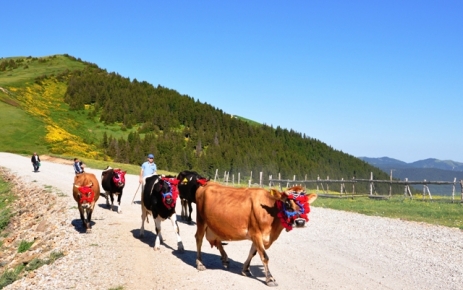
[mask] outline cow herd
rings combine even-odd
[[[193,171],[182,171],[176,176],[168,176],[154,175],[146,177],[143,182],[141,200],[142,223],[140,230],[140,238],[144,237],[144,223],[149,221],[147,216],[152,215],[155,225],[156,236],[153,250],[159,250],[162,239],[161,226],[161,221],[170,219],[176,235],[178,251],[183,252],[184,248],[177,222],[177,216],[175,210],[177,198],[181,200],[181,219],[191,224],[192,220],[191,216],[193,209],[192,203],[196,203],[196,232],[195,236],[197,249],[196,264],[197,269],[201,271],[206,269],[201,257],[201,247],[204,238],[219,250],[223,267],[228,268],[229,264],[228,257],[223,246],[226,241],[252,240],[248,257],[242,268],[242,274],[250,277],[250,261],[257,253],[263,263],[267,286],[277,286],[276,282],[269,270],[268,265],[269,258],[266,251],[278,238],[283,230],[289,231],[296,227],[303,227],[307,221],[311,203],[317,198],[317,194],[307,194],[301,186],[294,186],[284,191],[273,189],[268,190],[263,188],[241,188],[226,186],[208,179]],[[94,174],[88,173],[82,173],[75,176],[73,187],[73,195],[78,205],[81,221],[86,232],[91,232],[91,216],[96,202],[100,195],[100,185]],[[116,212],[121,213],[121,198],[125,184],[125,171],[108,167],[101,174],[101,184],[108,208],[114,209],[114,195],[117,196]]]

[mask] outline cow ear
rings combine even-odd
[[[318,195],[316,194],[309,194],[308,197],[308,203],[311,204],[317,199]]]
[[[282,193],[275,189],[270,189],[270,195],[274,198],[280,200],[282,197]]]

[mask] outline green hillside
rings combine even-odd
[[[227,114],[222,110],[162,86],[155,87],[147,82],[128,79],[101,69],[97,65],[66,55],[56,55],[45,57],[17,57],[0,59],[0,125],[7,129],[0,143],[0,150],[9,152],[28,153],[35,151],[69,158],[74,156],[97,160],[105,160],[131,164],[140,164],[148,152],[154,153],[159,168],[173,173],[188,169],[210,176],[214,175],[216,169],[237,176],[240,172],[242,180],[254,172],[254,179],[262,171],[265,179],[270,175],[291,178],[295,175],[301,179],[323,179],[328,176],[332,179],[369,178],[371,171],[376,179],[388,179],[387,174],[352,156],[334,149],[322,142],[292,130],[260,124],[244,117]]]

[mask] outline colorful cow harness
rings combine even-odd
[[[125,185],[125,176],[126,172],[121,170],[121,169],[118,168],[113,170],[114,174],[113,173],[112,179],[114,183],[117,187],[121,187]]]
[[[175,208],[177,198],[178,198],[179,193],[177,185],[178,185],[179,181],[175,178],[161,177],[161,178],[167,185],[170,190],[169,192],[163,193],[161,191],[162,197],[162,201],[166,208],[169,209]]]
[[[89,203],[93,203],[95,194],[92,188],[92,185],[88,185],[90,186],[82,186],[78,187],[79,192],[81,193],[81,197],[80,198],[79,203],[82,204],[86,202]]]
[[[284,202],[277,200],[276,203],[278,209],[278,213],[277,215],[286,231],[292,230],[295,220],[299,219],[303,219],[308,223],[308,214],[310,211],[310,209],[307,195],[305,195],[305,192],[296,192],[294,191],[290,193],[286,193],[287,198],[294,201],[298,206],[300,210],[298,211],[288,211]]]

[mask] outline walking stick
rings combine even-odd
[[[139,183],[139,185],[133,197],[131,204],[133,204],[135,197],[141,185],[141,183]]]

